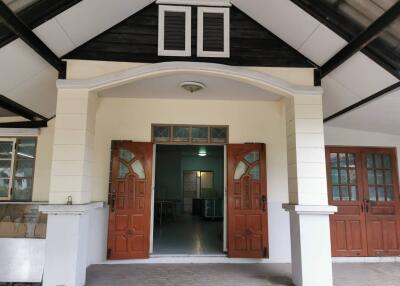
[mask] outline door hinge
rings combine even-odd
[[[267,257],[268,253],[267,247],[264,247],[263,256],[265,259]]]
[[[111,251],[113,251],[109,248],[107,248],[107,259],[110,259],[111,255]]]

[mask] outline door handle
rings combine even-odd
[[[361,210],[362,214],[364,211],[364,204],[362,203],[360,204]]]
[[[369,206],[370,200],[365,200],[365,207],[367,214],[369,211]]]
[[[114,212],[115,210],[115,204],[116,196],[115,192],[111,192],[110,197],[110,201],[111,211]]]
[[[266,197],[264,194],[262,197],[262,209],[265,213],[266,209],[266,202],[267,204],[266,200],[267,202]]]

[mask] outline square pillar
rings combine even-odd
[[[103,207],[103,203],[91,203],[91,194],[93,177],[94,155],[94,136],[97,105],[97,94],[85,89],[59,89],[58,92],[52,166],[50,182],[49,205],[40,207],[41,212],[48,214],[44,273],[43,286],[65,285],[72,286],[81,286],[85,284],[87,260],[89,217],[89,211],[94,208]],[[72,198],[72,205],[67,204],[69,196]]]
[[[91,92],[87,90],[74,89],[66,90],[60,89],[58,92],[56,117],[51,178],[50,187],[49,202],[53,204],[65,204],[71,195],[73,204],[82,204],[91,202],[91,189],[93,177],[94,141],[95,122],[97,105],[97,94]]]
[[[322,108],[322,95],[298,95],[285,99],[287,145],[288,167],[289,197],[289,204],[283,205],[284,209],[289,211],[290,217],[292,264],[292,271],[293,283],[297,286],[333,286],[329,215],[336,211],[336,207],[328,205],[323,125]]]

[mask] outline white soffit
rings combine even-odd
[[[51,19],[33,30],[36,35],[59,57],[67,53],[72,50],[76,47],[55,18]]]
[[[277,36],[296,49],[299,49],[302,45],[320,25],[320,22],[318,21],[289,0],[251,0],[233,0],[230,2],[243,11]]]
[[[122,21],[154,1],[150,0],[112,0],[85,0],[78,3],[55,17],[58,22],[71,40],[75,46],[79,46],[94,37]]]
[[[25,106],[46,117],[50,117],[55,114],[56,106],[57,92],[56,85],[56,81],[58,77],[58,72],[54,69],[52,67],[48,67],[30,79],[18,85],[18,87],[7,93],[7,97]]]
[[[355,95],[331,77],[327,76],[322,79],[322,86],[324,90],[323,99],[323,109],[325,118],[360,100],[360,98]]]
[[[400,135],[400,118],[399,114],[400,98],[400,89],[358,108],[335,119],[327,123],[326,125],[344,128],[355,129],[391,134]]]
[[[392,75],[377,64],[361,52],[359,52],[353,56],[329,74],[333,78],[359,97],[364,98],[369,96],[399,81]]]
[[[344,47],[347,45],[347,42],[331,30],[321,23],[318,27],[311,35],[302,45],[299,50],[303,55],[310,59],[317,64],[321,66],[325,63]]]
[[[3,94],[9,97],[9,92],[42,71],[49,66],[41,57],[21,40],[18,39],[10,43],[0,49],[0,94]]]

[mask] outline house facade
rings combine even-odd
[[[219,260],[225,262],[292,263],[292,281],[296,285],[333,285],[332,260],[366,261],[370,257],[386,257],[395,261],[400,252],[399,189],[397,151],[400,146],[400,136],[324,125],[324,89],[320,83],[319,66],[229,1],[182,1],[160,0],[148,5],[64,55],[66,75],[56,81],[57,101],[54,118],[42,129],[3,129],[3,149],[12,155],[2,159],[14,171],[4,177],[4,185],[0,192],[5,212],[10,212],[24,202],[42,216],[33,221],[33,236],[19,241],[21,249],[31,249],[25,258],[31,264],[24,270],[29,277],[38,266],[39,280],[23,280],[30,282],[43,281],[43,285],[84,285],[87,266],[92,264],[109,263],[140,263],[188,261],[195,262]],[[174,159],[165,161],[166,169],[159,169],[161,154],[158,150],[167,146],[191,146],[200,157],[210,157],[214,147],[221,149],[221,210],[222,230],[220,255],[191,255],[186,258],[172,254],[160,254],[155,246],[155,235],[163,217],[163,206],[186,209],[184,198],[178,202],[160,196],[157,177],[174,168]],[[3,250],[17,239],[8,237],[0,240]],[[16,263],[7,251],[7,260]],[[191,198],[187,207],[192,211]],[[6,117],[3,122],[15,120]],[[205,168],[192,171],[210,171]]]

